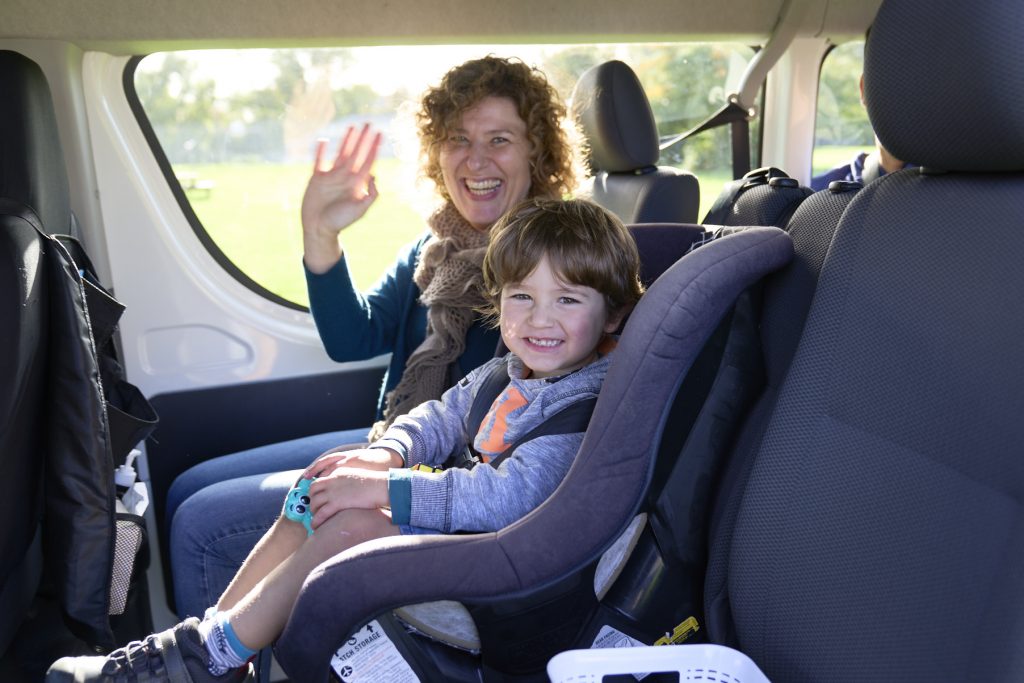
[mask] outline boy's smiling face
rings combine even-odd
[[[509,350],[516,354],[531,371],[531,377],[540,378],[561,376],[584,366],[596,358],[596,348],[604,334],[613,332],[620,321],[609,318],[604,296],[593,288],[563,281],[545,256],[522,282],[503,285],[501,293],[500,310],[500,328],[503,339]]]

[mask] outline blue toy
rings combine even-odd
[[[293,521],[301,522],[305,527],[309,535],[313,535],[313,529],[311,525],[312,513],[310,507],[310,501],[309,490],[310,484],[316,479],[301,479],[297,486],[291,489],[287,495],[284,509],[284,513],[287,518]]]

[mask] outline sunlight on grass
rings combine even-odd
[[[209,193],[200,190],[187,192],[194,210],[215,243],[236,266],[269,290],[293,302],[309,305],[301,263],[302,251],[300,212],[301,197],[311,168],[306,164],[281,165],[259,164],[210,164],[206,165],[180,165],[177,170],[213,184]],[[343,232],[342,239],[351,272],[360,290],[370,287],[393,262],[400,247],[416,239],[426,228],[422,216],[397,193],[389,190],[405,180],[396,159],[377,161],[375,170],[381,194],[364,218]]]
[[[812,160],[812,175],[818,175],[841,165],[849,163],[860,151],[871,151],[861,146],[819,145],[814,148]]]

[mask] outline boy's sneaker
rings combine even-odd
[[[208,669],[209,656],[198,634],[199,619],[190,618],[168,630],[148,636],[145,640],[132,642],[104,657],[66,657],[58,660],[47,670],[46,683],[233,683],[249,680],[249,666],[218,676],[212,675]]]

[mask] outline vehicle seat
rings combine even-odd
[[[992,38],[1021,23],[1020,4],[1011,0],[977,2],[889,0],[880,8],[866,46],[864,75],[869,116],[879,139],[894,155],[922,166],[888,175],[862,189],[844,211],[824,263],[797,350],[765,424],[748,423],[741,438],[753,457],[737,457],[714,517],[706,599],[711,640],[744,650],[773,681],[934,680],[1021,680],[1024,671],[1024,436],[1020,334],[1024,327],[1021,214],[1024,209],[1024,115],[1018,106],[983,106],[984,102],[1018,102],[1024,95],[1024,46]]]
[[[798,181],[776,167],[762,167],[748,172],[741,178],[727,183],[702,221],[706,225],[746,226],[757,225],[784,227],[802,201],[812,194],[812,189],[800,185]]]
[[[43,253],[43,240],[32,223],[42,221],[65,230],[69,224],[69,198],[62,157],[52,151],[51,140],[56,134],[56,123],[46,78],[35,63],[18,53],[0,50],[0,87],[6,103],[0,109],[0,291],[0,346],[4,351],[0,359],[0,451],[3,475],[0,479],[0,513],[4,521],[0,539],[0,657],[6,651],[36,592],[42,569],[41,528],[43,507],[44,449],[49,322],[48,290]]]
[[[665,222],[696,223],[699,209],[699,184],[696,176],[676,168],[657,165],[660,153],[657,126],[647,97],[634,71],[622,61],[610,61],[591,68],[579,78],[572,95],[572,108],[579,122],[589,149],[588,159],[593,178],[582,191],[597,203],[611,211],[627,224]]]
[[[744,420],[763,424],[763,417],[774,403],[779,386],[797,346],[825,256],[845,208],[860,188],[860,183],[846,183],[811,196],[798,207],[785,229],[793,241],[794,256],[790,263],[741,296],[729,317],[716,330],[689,372],[668,417],[643,508],[647,513],[646,526],[603,603],[616,617],[605,621],[641,643],[707,642],[703,587],[708,558],[709,522],[717,485],[723,479]],[[706,245],[738,228],[716,228]]]
[[[402,624],[428,636],[432,639],[453,647],[469,651],[479,651],[481,644],[478,631],[471,615],[461,603],[447,600],[439,602],[403,606],[395,611],[395,615]],[[636,242],[641,259],[640,278],[645,287],[649,286],[680,258],[703,239],[705,233],[701,226],[684,224],[651,224],[628,225],[631,234]],[[646,514],[641,512],[617,541],[600,559],[594,582],[594,591],[600,601],[614,582],[628,558],[630,550],[635,544],[646,520]],[[502,354],[507,353],[507,348],[502,347]]]

